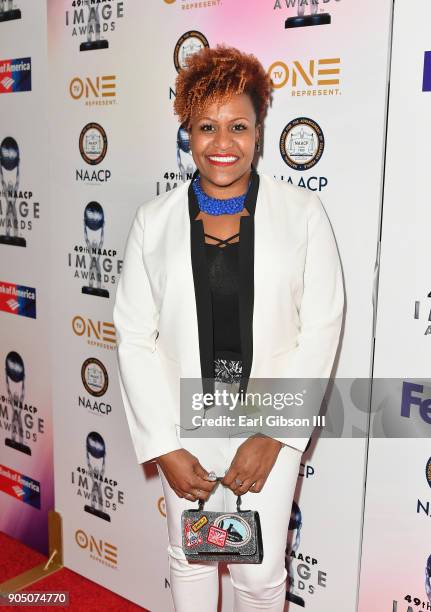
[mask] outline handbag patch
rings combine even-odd
[[[203,541],[202,534],[196,533],[192,530],[192,521],[186,520],[184,528],[185,544],[188,548],[194,547],[200,545]]]
[[[229,545],[235,547],[242,546],[249,542],[252,536],[250,526],[243,518],[238,515],[230,514],[224,514],[217,517],[214,522],[215,526],[227,531],[227,541]]]
[[[191,529],[195,532],[199,531],[204,525],[208,523],[208,518],[204,515],[202,515],[198,520],[191,525]]]
[[[227,536],[228,534],[226,530],[218,528],[213,525],[211,525],[208,530],[207,539],[207,543],[213,544],[219,547],[224,547],[226,542]]]

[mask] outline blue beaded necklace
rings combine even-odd
[[[198,175],[192,183],[197,199],[200,210],[212,215],[233,214],[243,211],[245,201],[248,191],[243,195],[226,199],[219,199],[211,197],[204,192],[201,186],[200,179],[200,175]]]

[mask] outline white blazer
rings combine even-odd
[[[192,261],[193,241],[196,254],[201,251],[196,239],[204,238],[202,221],[191,221],[190,180],[175,189],[141,205],[138,209],[128,236],[122,271],[117,290],[113,316],[117,334],[121,394],[138,463],[142,463],[182,447],[179,435],[180,413],[180,377],[201,378],[204,374],[207,347],[203,345],[206,324],[200,321],[206,317],[205,301],[197,308],[196,261]],[[332,229],[320,199],[314,192],[259,174],[257,181],[254,216],[241,216],[240,247],[244,235],[254,249],[252,260],[243,255],[242,274],[251,274],[253,294],[247,304],[251,309],[249,337],[241,334],[245,342],[251,341],[248,369],[251,378],[329,378],[337,351],[343,317],[344,291],[340,261]],[[309,438],[276,438],[282,442],[304,451]],[[250,272],[247,266],[251,260],[253,268]]]

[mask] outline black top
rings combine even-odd
[[[191,181],[188,190],[188,208],[190,224],[190,237],[191,259],[196,306],[202,386],[204,393],[214,393],[214,363],[212,301],[208,275],[208,271],[206,254],[207,248],[204,242],[204,229],[202,219],[197,219],[200,209]],[[258,198],[260,177],[252,165],[251,184],[244,205],[250,215],[241,215],[240,224],[240,241],[238,246],[239,256],[239,306],[242,374],[238,393],[246,393],[253,362],[253,322],[254,300],[254,248],[255,244],[254,235],[255,225],[254,221],[255,211],[258,206]],[[200,171],[196,170],[192,178],[196,178]]]
[[[239,242],[228,242],[239,235],[238,233],[225,240],[206,234],[204,235],[217,240],[218,244],[205,243],[208,272],[212,300],[214,357],[219,358],[241,360],[241,346],[239,312],[239,268],[238,264],[239,248]],[[227,246],[219,246],[224,243]]]

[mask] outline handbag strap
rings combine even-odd
[[[197,509],[198,511],[202,511],[203,510],[205,501],[200,499],[198,500],[198,504],[199,504]],[[240,512],[241,496],[242,495],[238,495],[237,498],[236,504],[237,508],[237,512]]]

